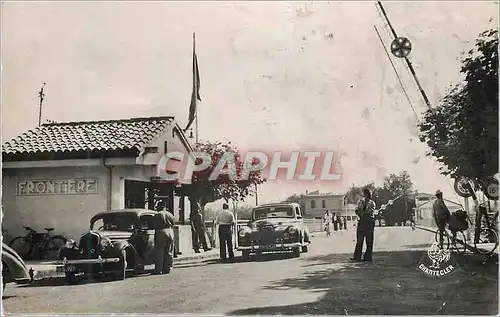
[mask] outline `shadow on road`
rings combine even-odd
[[[374,252],[374,263],[349,263],[350,254],[334,254],[317,256],[304,259],[311,264],[324,265],[324,269],[310,271],[303,276],[276,281],[263,288],[267,290],[285,290],[296,289],[314,292],[327,292],[318,301],[305,304],[269,307],[259,307],[234,311],[228,315],[287,315],[294,314],[304,315],[308,314],[323,315],[384,315],[414,315],[457,314],[461,315],[476,314],[498,314],[498,266],[493,262],[486,266],[481,264],[482,259],[471,256],[456,256],[456,261],[460,263],[458,269],[447,275],[437,277],[426,275],[417,268],[427,253],[422,251],[403,251],[401,252]]]
[[[97,283],[105,283],[114,282],[118,281],[111,276],[102,276],[95,278],[88,276],[78,276],[76,284],[68,284],[65,277],[55,277],[37,280],[27,284],[22,284],[18,286],[23,288],[36,287],[45,287],[52,286],[50,287],[59,286],[70,286],[90,284]],[[127,278],[138,278],[147,276],[151,276],[151,271],[147,271],[141,274],[132,274],[131,272],[127,273]]]
[[[219,264],[222,265],[227,265],[239,263],[252,262],[263,262],[276,261],[280,261],[293,258],[292,254],[286,253],[277,253],[273,254],[264,254],[261,256],[250,256],[249,260],[244,260],[240,255],[231,260],[222,261],[221,259],[212,259],[200,261],[184,263],[176,264],[174,268],[183,268],[198,267],[202,266]]]

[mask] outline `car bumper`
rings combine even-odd
[[[116,263],[120,261],[120,258],[116,257],[117,258],[105,258],[89,259],[69,260],[56,261],[54,264],[59,265],[68,265],[89,264],[95,264],[112,263]]]
[[[246,250],[255,251],[281,251],[290,250],[301,246],[303,245],[299,242],[294,242],[296,243],[282,243],[270,245],[263,245],[243,246],[239,246],[237,249],[240,251]]]
[[[56,267],[57,272],[61,272],[83,273],[100,272],[107,271],[106,268],[111,269],[108,264],[116,263],[120,262],[120,258],[107,258],[87,259],[65,260],[52,262]]]

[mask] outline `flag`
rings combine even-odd
[[[195,35],[193,32],[193,86],[190,105],[188,123],[185,130],[189,129],[194,120],[196,116],[197,105],[197,101],[201,101],[200,92],[199,93],[200,88],[200,84],[199,71],[196,52],[195,47]]]

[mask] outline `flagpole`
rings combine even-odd
[[[196,143],[200,142],[199,141],[198,132],[199,134],[198,129],[198,107],[196,107],[195,120],[196,137]]]
[[[199,141],[199,137],[198,122],[198,107],[196,107],[195,114],[195,121],[196,139],[196,143],[200,142]],[[193,32],[193,53],[195,53],[195,32]],[[193,64],[193,67],[195,67],[197,66]]]

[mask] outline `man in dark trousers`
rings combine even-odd
[[[333,226],[335,231],[338,231],[338,225],[339,225],[337,217],[335,213],[333,213],[333,219],[332,217]]]
[[[443,197],[443,193],[439,190],[437,190],[435,195],[436,199],[433,204],[433,215],[440,234],[439,235],[439,245],[441,249],[443,248],[444,232],[446,225],[450,219],[451,214],[444,202]]]
[[[375,224],[374,213],[376,206],[369,189],[366,187],[363,191],[364,198],[359,202],[355,212],[359,218],[357,226],[356,245],[354,255],[351,259],[351,261],[358,262],[362,261],[365,262],[372,262],[372,256]],[[363,244],[366,239],[366,250],[362,260],[361,257]]]
[[[155,237],[155,265],[154,274],[169,274],[173,265],[173,260],[174,234],[173,230],[174,222],[174,216],[169,212],[165,210],[162,210],[157,212],[154,217]]]
[[[235,223],[235,219],[233,213],[230,212],[228,204],[224,203],[223,206],[223,210],[218,213],[216,217],[216,226],[218,226],[218,230],[220,247],[220,256],[223,261],[227,260],[226,259],[226,245],[229,255],[229,259],[232,260],[234,256],[232,241],[232,228]]]
[[[190,218],[192,237],[193,248],[196,253],[200,253],[200,241],[204,250],[207,251],[212,250],[208,246],[206,239],[205,231],[205,227],[203,223],[202,216],[200,212],[200,207],[198,203],[195,208],[191,209]]]

